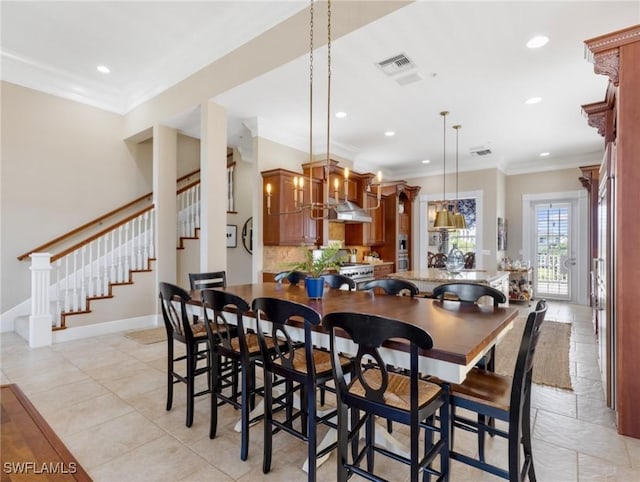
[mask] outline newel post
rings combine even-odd
[[[52,343],[52,324],[53,318],[51,312],[49,294],[51,263],[50,265],[51,254],[47,253],[33,253],[30,255],[31,261],[31,315],[29,318],[29,343],[30,347],[50,346]]]

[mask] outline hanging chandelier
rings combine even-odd
[[[305,165],[309,172],[307,185],[308,189],[305,195],[305,176],[295,176],[293,182],[293,187],[294,211],[273,213],[278,215],[298,213],[308,209],[310,219],[318,220],[330,218],[331,211],[346,213],[356,211],[351,204],[347,202],[349,181],[349,169],[345,168],[343,172],[342,193],[339,179],[334,177],[333,198],[330,192],[331,156],[330,155],[331,101],[331,0],[327,0],[327,104],[326,159],[313,161],[313,61],[314,39],[314,6],[315,0],[310,0],[310,22],[309,39],[310,43],[309,60],[309,162]],[[324,196],[322,202],[313,201],[313,168],[322,168],[324,176]],[[380,208],[382,179],[382,175],[380,170],[367,187],[367,191],[377,187],[377,203],[373,206],[357,207],[357,211],[370,211]],[[267,183],[266,188],[267,214],[271,214],[272,185]]]
[[[463,214],[459,212],[459,206],[458,191],[459,151],[459,130],[461,129],[461,125],[454,125],[453,128],[456,132],[456,192],[455,205],[453,217],[453,222],[455,229],[459,230],[466,229],[466,222],[465,218]]]
[[[443,119],[443,197],[441,202],[440,200],[440,209],[438,210],[435,218],[433,227],[437,229],[452,229],[455,227],[453,215],[448,208],[450,202],[446,200],[446,116],[450,113],[447,111],[443,111],[439,113]]]

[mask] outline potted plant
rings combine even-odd
[[[288,268],[292,271],[300,271],[305,273],[309,276],[305,280],[305,285],[309,298],[320,298],[323,296],[324,280],[321,275],[330,269],[334,269],[338,270],[342,259],[338,254],[339,249],[336,247],[331,247],[321,250],[320,256],[314,256],[312,250],[304,248],[304,260],[293,264]]]

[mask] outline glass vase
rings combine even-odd
[[[464,254],[456,247],[458,246],[454,244],[452,248],[448,254],[445,263],[445,267],[449,273],[459,273],[464,267],[465,262],[464,258]]]

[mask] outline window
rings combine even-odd
[[[450,231],[446,230],[438,231],[431,231],[429,234],[429,251],[436,252],[448,253],[454,244],[464,253],[471,251],[476,252],[476,198],[458,200],[458,210],[465,218],[467,229]],[[429,226],[432,227],[436,211],[440,204],[432,201],[428,203],[428,216]],[[449,206],[450,211],[455,210],[453,201]]]

